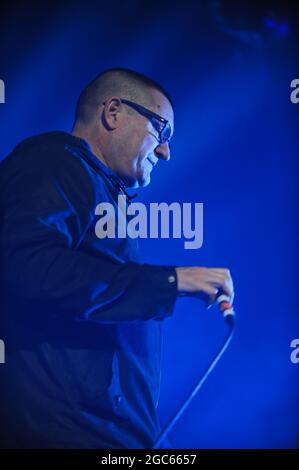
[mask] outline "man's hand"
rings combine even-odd
[[[192,267],[177,267],[176,269],[178,284],[178,291],[180,293],[192,296],[198,296],[204,300],[209,304],[213,303],[215,301],[218,290],[220,289],[230,297],[230,302],[233,303],[234,295],[233,282],[228,269],[222,268]]]

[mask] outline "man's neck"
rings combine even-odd
[[[109,168],[109,166],[102,153],[96,144],[93,140],[91,136],[88,135],[88,133],[80,131],[79,129],[74,128],[71,133],[72,135],[81,139],[87,142],[87,143],[90,147],[93,153],[103,164]]]

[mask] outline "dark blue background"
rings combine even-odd
[[[18,141],[30,135],[56,129],[71,130],[76,99],[82,87],[103,69],[120,66],[136,69],[161,82],[174,97],[176,119],[171,162],[159,164],[153,173],[152,184],[140,193],[140,200],[148,202],[204,202],[204,242],[201,250],[184,250],[183,240],[143,240],[140,244],[146,261],[159,264],[194,265],[231,268],[236,292],[235,305],[238,315],[237,329],[233,342],[220,363],[170,435],[173,447],[222,448],[299,447],[299,366],[290,362],[290,340],[299,337],[297,193],[298,123],[299,107],[290,102],[290,81],[299,77],[297,11],[284,1],[235,2],[219,1],[156,2],[152,1],[100,2],[86,0],[82,2],[65,2],[49,7],[44,4],[8,4],[1,7],[0,77],[6,83],[6,103],[0,106],[0,158],[4,157]],[[164,323],[164,347],[160,412],[162,424],[170,418],[210,361],[227,330],[217,310],[206,311],[198,300],[179,299],[173,316]]]

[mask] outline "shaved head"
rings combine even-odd
[[[83,89],[78,100],[76,111],[76,122],[80,122],[85,125],[92,121],[97,112],[99,106],[112,96],[117,96],[138,102],[146,106],[151,103],[152,91],[157,90],[165,96],[173,107],[172,101],[169,95],[158,83],[142,74],[129,69],[119,68],[105,70],[100,74]]]
[[[77,104],[75,121],[72,134],[86,141],[97,158],[119,176],[128,187],[141,187],[149,184],[152,170],[156,165],[158,160],[167,161],[170,157],[169,141],[172,136],[174,128],[174,113],[172,101],[167,92],[155,81],[135,71],[117,68],[104,71],[85,87],[80,96]],[[161,132],[167,128],[169,134],[166,140],[161,139]]]

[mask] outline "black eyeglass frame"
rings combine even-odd
[[[121,99],[121,102],[131,107],[141,114],[148,118],[157,132],[159,136],[158,140],[160,144],[169,143],[171,134],[171,127],[168,120],[144,107],[132,101],[125,99]],[[162,129],[157,126],[157,121],[163,124]]]

